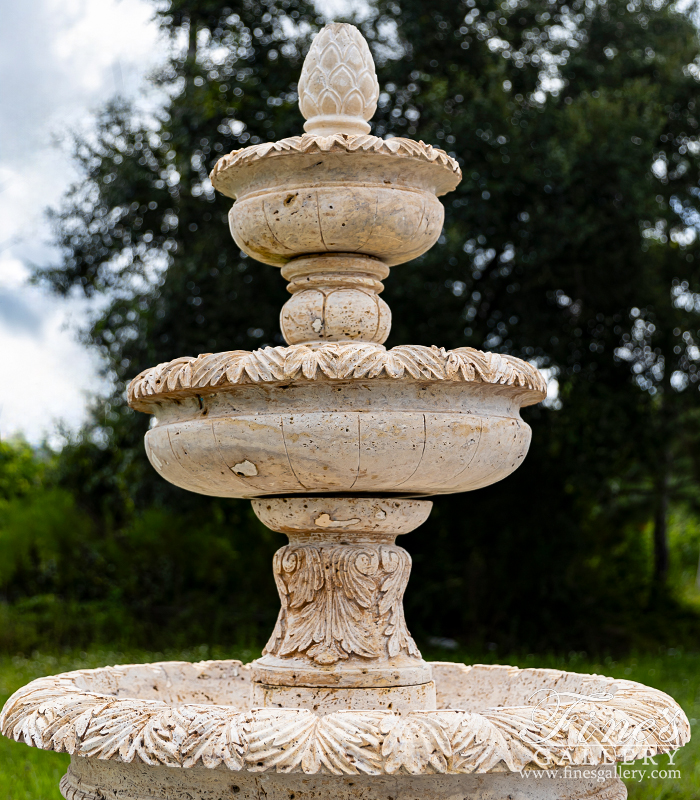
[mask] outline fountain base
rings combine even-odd
[[[163,767],[152,767],[141,764],[117,764],[78,758],[73,759],[60,787],[65,800],[162,800],[276,800],[555,800],[626,800],[627,790],[611,765],[583,770],[587,777],[577,777],[574,770],[553,777],[515,774],[466,775],[420,775],[352,776],[238,773],[234,775],[224,769],[209,770],[201,767],[184,772]]]
[[[70,753],[73,760],[60,788],[66,800],[261,800],[467,800],[624,800],[627,792],[615,773],[615,764],[670,751],[684,745],[691,735],[687,719],[674,700],[661,692],[630,681],[551,670],[430,662],[435,689],[435,707],[431,710],[377,708],[318,711],[311,707],[258,707],[252,667],[233,660],[195,663],[175,662],[85,670],[39,679],[18,690],[8,701],[0,717],[0,728],[7,737],[44,749]]]

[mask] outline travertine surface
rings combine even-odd
[[[398,346],[388,350],[379,344],[366,342],[296,344],[290,347],[268,347],[254,351],[233,351],[174,359],[143,371],[130,382],[128,389],[129,404],[137,410],[152,414],[165,405],[160,401],[185,397],[207,396],[230,386],[282,384],[287,385],[312,381],[321,382],[371,380],[438,382],[494,386],[493,394],[504,394],[496,387],[513,387],[522,406],[540,403],[546,396],[546,383],[542,375],[533,365],[508,355],[480,351],[466,347],[448,351],[443,348],[408,345]]]
[[[368,122],[375,113],[379,94],[379,86],[371,53],[365,39],[353,25],[333,24],[327,26],[316,36],[304,62],[298,86],[300,111],[307,120],[304,127],[307,132],[327,135],[337,133],[367,133],[371,130]]]
[[[306,343],[319,344],[325,341],[340,341],[357,340],[383,343],[389,334],[391,323],[391,313],[389,307],[378,295],[384,287],[380,279],[386,278],[390,270],[380,260],[366,256],[338,254],[307,256],[294,259],[282,268],[282,274],[289,282],[288,290],[294,296],[283,306],[280,317],[280,326],[286,341],[290,344]]]
[[[228,497],[271,498],[255,504],[255,511],[269,527],[288,533],[291,542],[275,555],[273,570],[282,605],[278,621],[253,676],[277,706],[296,688],[312,703],[315,692],[332,688],[335,706],[365,707],[372,690],[382,697],[378,707],[425,707],[431,674],[407,628],[402,601],[410,572],[411,558],[393,539],[424,521],[428,506],[411,501],[384,498],[472,490],[504,478],[521,464],[530,443],[530,429],[520,418],[520,408],[545,397],[545,382],[535,367],[515,358],[462,348],[449,352],[436,347],[406,345],[387,350],[382,345],[390,330],[390,308],[378,298],[390,268],[424,253],[439,237],[445,212],[437,197],[455,188],[461,176],[457,163],[444,152],[404,139],[385,141],[368,135],[378,90],[371,54],[357,28],[331,24],[317,36],[306,59],[299,87],[300,107],[307,118],[306,135],[238,151],[222,158],[210,176],[215,188],[236,200],[228,218],[237,246],[257,260],[281,267],[292,297],[281,311],[281,327],[289,346],[181,358],[142,373],[129,385],[129,404],[157,417],[145,439],[151,464],[165,479],[191,491]],[[303,495],[296,503],[278,496]]]
[[[432,170],[423,174],[432,176],[436,195],[440,196],[455,189],[462,177],[458,162],[444,151],[431,145],[400,137],[385,140],[375,136],[338,134],[326,136],[304,135],[250,146],[240,150],[233,151],[219,159],[211,173],[210,177],[217,190],[235,200],[242,180],[247,180],[246,173],[241,174],[240,167],[265,158],[272,158],[291,153],[318,155],[330,153],[360,153],[370,157],[377,154],[393,157],[398,160],[393,164],[398,181],[401,177],[401,173],[406,161],[424,162],[442,167],[443,171]],[[357,162],[360,169],[366,164],[380,164],[387,168],[391,165],[386,161],[370,161]]]
[[[297,256],[327,252],[364,254],[379,258],[391,267],[417,257],[432,247],[440,235],[444,220],[444,208],[433,192],[436,182],[430,172],[446,172],[445,168],[434,163],[396,159],[388,155],[365,155],[361,153],[331,154],[320,162],[317,155],[289,152],[251,163],[235,172],[241,180],[241,172],[249,173],[247,187],[236,187],[237,200],[229,214],[230,231],[239,248],[257,260],[280,267]],[[369,169],[374,174],[374,181],[358,173]]]
[[[273,569],[282,604],[281,616],[263,653],[278,656],[303,654],[318,665],[335,664],[353,655],[368,659],[390,658],[402,652],[417,658],[421,655],[406,626],[402,602],[411,567],[411,558],[404,549],[387,543],[291,543],[275,553]]]
[[[251,699],[244,703],[242,695],[251,672],[238,662],[167,663],[86,670],[35,680],[9,698],[0,717],[0,729],[7,736],[44,749],[69,752],[81,761],[113,762],[117,765],[165,765],[185,771],[200,767],[232,773],[300,773],[306,775],[427,775],[488,774],[580,765],[594,766],[668,752],[688,742],[690,731],[688,720],[678,705],[666,694],[633,682],[557,671],[433,664],[438,709],[399,712],[386,708],[316,712],[308,708],[251,708]],[[489,707],[491,702],[505,696],[513,705]],[[263,690],[262,699],[275,699]]]
[[[298,708],[307,709],[320,714],[328,714],[332,712],[351,710],[367,711],[386,710],[402,713],[436,710],[436,689],[434,681],[418,684],[368,688],[361,688],[285,686],[271,686],[254,681],[252,684],[251,707],[280,708]]]
[[[61,782],[61,791],[66,800],[327,800],[332,797],[336,800],[625,800],[628,791],[611,766],[587,768],[585,777],[575,777],[560,770],[557,777],[544,779],[517,775],[353,775],[348,777],[331,775],[288,775],[281,773],[238,773],[233,777],[225,770],[196,767],[183,773],[163,767],[147,767],[142,764],[118,764],[77,757],[71,760],[71,766]]]
[[[530,444],[531,429],[520,417],[519,407],[523,396],[533,392],[513,387],[407,380],[399,381],[362,381],[258,387],[244,386],[207,395],[149,404],[158,422],[146,435],[146,450],[153,466],[166,480],[191,491],[226,497],[261,497],[266,495],[350,492],[368,494],[424,495],[474,490],[503,479],[521,465]]]
[[[293,544],[308,543],[312,541],[346,543],[382,542],[393,543],[396,536],[408,533],[416,529],[427,520],[433,505],[431,501],[383,498],[329,496],[325,497],[289,497],[254,500],[252,504],[255,513],[262,522],[271,529],[288,535]]]
[[[402,138],[385,142],[370,135],[367,120],[375,110],[378,90],[371,54],[361,34],[350,25],[327,26],[316,38],[305,62],[299,86],[300,107],[307,118],[307,135],[238,151],[222,158],[210,175],[213,186],[236,201],[229,214],[231,234],[239,248],[261,262],[281,266],[293,258],[324,253],[365,254],[392,266],[416,258],[435,244],[443,226],[444,210],[437,196],[455,188],[461,175],[455,161],[440,151]],[[344,324],[338,324],[334,338],[362,338],[367,326],[350,325],[348,334],[343,336]],[[362,318],[362,294],[355,293],[352,314]],[[366,341],[384,341],[374,332]]]
[[[73,757],[68,773],[61,782],[62,795],[68,800],[329,800],[473,800],[625,800],[627,793],[623,783],[615,776],[612,766],[585,769],[586,777],[575,777],[560,770],[556,777],[538,778],[516,774],[468,775],[390,775],[372,776],[360,775],[344,776],[271,773],[238,773],[233,776],[226,770],[197,767],[185,772],[174,771],[162,766],[147,767],[141,764],[122,764]]]
[[[410,708],[406,698],[415,698],[414,709],[425,708],[428,697],[434,708],[434,686],[426,693],[431,674],[406,626],[402,602],[412,562],[406,550],[393,544],[397,535],[410,532],[425,521],[433,504],[428,501],[399,499],[331,496],[327,497],[273,498],[253,502],[253,509],[269,528],[288,534],[290,543],[275,553],[273,571],[281,602],[281,610],[271,637],[254,668],[254,680],[270,686],[343,688],[336,698],[347,697],[348,707],[367,707],[368,689],[378,694],[377,707]]]

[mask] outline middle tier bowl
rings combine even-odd
[[[501,480],[515,470],[527,455],[532,429],[520,418],[520,407],[542,400],[543,387],[451,380],[423,380],[410,377],[355,380],[305,380],[195,388],[181,387],[168,371],[169,364],[137,377],[130,390],[132,406],[156,415],[155,425],[146,434],[146,450],[153,467],[168,481],[187,490],[217,496],[250,498],[271,495],[326,493],[425,495],[473,490]]]

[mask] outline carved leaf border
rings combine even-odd
[[[434,346],[404,345],[387,350],[377,343],[327,343],[313,348],[305,345],[269,347],[253,351],[238,350],[192,357],[181,357],[145,370],[131,381],[128,388],[128,401],[133,407],[148,410],[147,400],[170,395],[194,394],[200,390],[244,384],[277,383],[301,380],[348,380],[385,378],[436,381],[458,381],[488,383],[524,389],[537,394],[535,398],[527,398],[525,404],[537,403],[546,397],[547,387],[543,376],[535,366],[512,356],[481,351],[466,347],[449,351]]]
[[[89,670],[34,680],[9,698],[0,716],[0,729],[6,737],[43,749],[100,759],[188,768],[198,765],[259,772],[270,771],[315,774],[478,774],[583,764],[592,765],[665,753],[684,745],[690,739],[690,726],[679,706],[664,693],[629,681],[611,681],[617,689],[604,704],[607,713],[630,725],[641,725],[652,716],[675,720],[668,740],[652,734],[643,745],[634,747],[613,738],[606,742],[603,731],[590,726],[585,702],[567,730],[560,731],[544,745],[536,740],[550,731],[550,707],[502,707],[474,713],[459,710],[417,711],[402,715],[391,711],[339,711],[322,716],[306,709],[254,709],[242,712],[220,705],[187,704],[172,706],[160,701],[123,698],[81,690]],[[595,746],[582,746],[576,738],[585,733]]]
[[[219,190],[218,183],[225,172],[233,167],[239,166],[268,157],[291,152],[305,153],[352,152],[376,153],[420,160],[430,163],[436,163],[451,171],[456,176],[455,185],[461,180],[462,174],[458,162],[441,149],[425,143],[401,137],[396,137],[386,140],[370,134],[351,135],[337,134],[322,136],[307,133],[300,136],[289,137],[278,141],[259,144],[236,150],[220,158],[210,174],[211,183]]]

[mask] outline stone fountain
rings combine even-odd
[[[292,295],[281,311],[281,329],[289,346],[179,358],[140,373],[129,385],[129,405],[156,418],[144,441],[151,464],[165,479],[187,490],[220,497],[250,498],[259,520],[290,539],[274,556],[273,571],[281,602],[279,617],[262,657],[247,666],[237,661],[173,662],[83,670],[33,681],[8,700],[0,719],[3,734],[29,745],[72,754],[60,789],[67,800],[219,800],[235,798],[362,800],[580,798],[607,800],[627,797],[614,762],[667,752],[689,741],[689,721],[671,697],[635,682],[551,670],[425,662],[406,626],[402,603],[412,561],[395,537],[417,529],[431,513],[431,495],[474,490],[501,480],[520,466],[532,434],[519,409],[545,399],[545,381],[533,366],[513,357],[474,350],[404,345],[388,350],[382,345],[390,332],[391,312],[379,295],[391,269],[427,251],[440,236],[444,212],[438,197],[454,189],[462,176],[457,162],[440,149],[404,138],[379,139],[369,133],[379,89],[370,50],[356,27],[334,23],[317,34],[304,64],[298,90],[306,134],[241,149],[221,158],[210,176],[215,189],[236,200],[228,216],[235,245],[254,259],[280,268]]]

